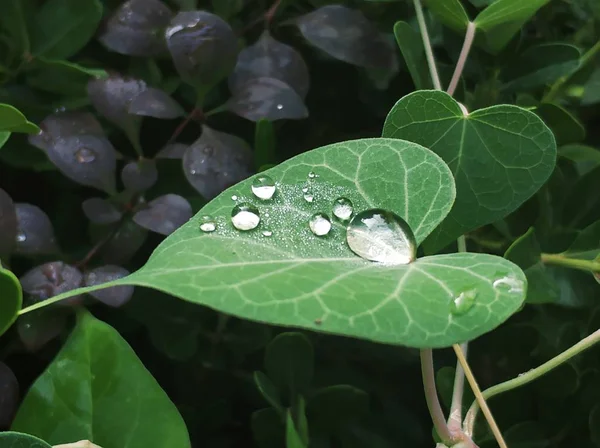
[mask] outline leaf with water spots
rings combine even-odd
[[[526,281],[523,272],[509,261],[487,254],[452,254],[421,258],[410,264],[394,265],[368,261],[356,255],[346,244],[346,223],[331,216],[334,203],[340,197],[350,200],[356,213],[369,209],[382,208],[398,215],[407,222],[418,245],[441,223],[453,206],[455,191],[451,170],[436,154],[417,144],[394,139],[362,139],[330,145],[302,154],[260,174],[269,176],[275,181],[276,191],[271,200],[257,199],[252,192],[253,178],[245,180],[223,192],[159,246],[142,269],[107,286],[130,284],[155,288],[183,299],[243,318],[280,325],[416,347],[442,347],[474,338],[496,327],[518,309],[524,300]],[[251,230],[241,231],[233,227],[231,220],[232,208],[243,203],[250,204],[258,210],[259,223],[253,213]],[[331,228],[324,236],[317,236],[309,229],[309,220],[317,212],[331,217]],[[213,216],[216,229],[205,233],[199,227],[204,215]],[[303,188],[312,191],[312,201],[305,200]]]

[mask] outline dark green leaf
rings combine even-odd
[[[33,87],[45,91],[61,95],[69,96],[86,97],[86,87],[90,77],[103,78],[108,76],[105,70],[88,68],[71,62],[59,60],[52,60],[41,57],[35,59],[30,70],[27,73],[27,83]]]
[[[430,79],[422,41],[420,34],[413,29],[408,23],[400,21],[394,25],[394,34],[398,45],[402,53],[404,60],[413,80],[416,90],[432,88]]]
[[[254,374],[254,381],[257,387],[261,394],[269,404],[281,414],[283,414],[284,411],[280,401],[279,392],[276,387],[270,379],[263,373],[257,370]]]
[[[369,413],[369,397],[367,393],[359,389],[349,385],[336,385],[318,390],[308,402],[307,411],[311,428],[331,434],[335,434],[355,424]]]
[[[580,144],[572,144],[560,147],[558,153],[559,156],[577,163],[581,167],[585,169],[591,168],[592,169],[600,164],[600,150],[596,149],[596,148]]]
[[[440,21],[450,28],[460,33],[464,33],[466,30],[470,20],[464,8],[459,0],[426,0],[426,4],[431,11],[440,19]]]
[[[17,312],[21,309],[22,301],[22,291],[20,283],[14,274],[10,270],[4,269],[0,263],[0,335],[2,335],[14,322],[17,318]]]
[[[17,235],[17,226],[18,226],[15,206],[11,198],[4,190],[0,188],[0,260],[5,257],[8,257],[15,247]]]
[[[586,133],[583,124],[572,115],[565,109],[560,106],[553,103],[542,103],[533,111],[538,114],[554,134],[559,147],[566,144],[579,142],[585,139]]]
[[[304,443],[295,427],[291,412],[288,410],[286,421],[286,448],[308,448],[308,445]]]
[[[275,161],[276,145],[276,137],[274,127],[271,121],[265,119],[261,119],[256,122],[254,140],[254,153],[255,167],[258,169]]]
[[[251,421],[252,432],[255,440],[260,448],[281,448],[281,447],[285,440],[286,432],[284,424],[280,416],[274,408],[268,408],[256,411],[252,414]]]
[[[397,102],[387,117],[383,131],[383,137],[402,139],[418,143],[434,151],[450,166],[456,180],[457,198],[449,217],[436,230],[425,244],[427,252],[436,252],[463,234],[489,223],[497,221],[515,210],[528,199],[547,181],[554,169],[556,157],[556,144],[552,133],[535,114],[515,106],[500,105],[468,113],[448,94],[438,91],[419,91],[408,95]]]
[[[589,425],[591,437],[592,442],[597,446],[600,446],[600,404],[597,404],[592,410],[589,415]]]
[[[7,432],[0,432],[0,445],[4,448],[53,448],[49,444],[38,438],[28,434],[21,433],[9,431]]]
[[[596,221],[596,222],[581,230],[574,241],[565,253],[565,255],[569,257],[589,260],[593,260],[600,255],[600,221]]]
[[[572,227],[581,228],[595,222],[600,216],[598,216],[600,200],[600,196],[597,194],[600,189],[600,165],[579,178],[570,190],[568,195],[564,203],[563,218],[565,224]]]
[[[13,106],[6,104],[0,104],[0,131],[17,132],[32,134],[40,133],[40,129],[34,124],[28,121],[22,113]]]
[[[265,367],[268,376],[279,389],[287,392],[290,397],[294,397],[298,393],[304,393],[308,388],[312,380],[314,368],[314,357],[313,348],[309,340],[302,333],[284,333],[277,336],[267,347],[265,357]]]
[[[145,448],[149,446],[165,446],[190,447],[186,427],[177,410],[128,345],[112,327],[96,319],[85,310],[78,315],[77,324],[65,345],[48,368],[31,387],[22,404],[13,425],[14,430],[27,432],[43,438],[53,444],[66,443],[82,439],[88,439],[104,447],[116,447]],[[46,397],[54,397],[51,401]]]

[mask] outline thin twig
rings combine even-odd
[[[455,373],[452,399],[450,413],[448,421],[448,425],[452,434],[453,432],[461,429],[462,419],[462,406],[464,391],[464,381],[465,377],[464,370],[458,360]],[[468,348],[468,343],[461,344],[461,347],[466,359]]]
[[[439,76],[427,28],[422,7],[421,0],[413,0],[414,6],[416,11],[417,19],[422,38],[430,72],[431,79],[434,87],[437,90],[442,90],[441,82]]]
[[[454,93],[457,87],[466,64],[475,36],[476,30],[476,26],[474,22],[469,22],[467,28],[463,45],[459,58],[456,65],[454,73],[448,88],[447,93],[452,96]]]
[[[464,370],[465,374],[478,403],[482,410],[500,448],[507,448],[506,443],[483,396],[475,378],[468,364],[460,345],[454,343],[453,348],[461,365]],[[471,438],[473,434],[466,434]]]
[[[436,431],[440,438],[446,443],[452,442],[453,438],[446,423],[437,392],[435,380],[432,351],[431,349],[422,349],[420,352],[422,376],[427,405]]]
[[[192,120],[201,119],[203,118],[202,110],[198,108],[194,108],[186,118],[179,125],[175,130],[167,142],[167,145],[173,143],[185,128]]]

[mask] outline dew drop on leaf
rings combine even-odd
[[[313,233],[318,236],[324,236],[328,234],[331,229],[331,223],[329,219],[326,214],[320,213],[315,213],[309,221],[309,227],[312,232]]]
[[[311,172],[308,173],[308,178],[313,179],[319,176],[315,173],[311,171]]]
[[[243,203],[235,206],[232,211],[231,218],[232,223],[236,229],[240,230],[245,231],[251,230],[257,227],[260,222],[260,215],[258,209],[252,205],[247,203]]]
[[[58,251],[54,230],[50,219],[45,212],[38,207],[34,205],[23,203],[16,203],[15,208],[18,225],[18,231],[16,239],[15,253],[23,255],[31,255],[50,254]]]
[[[353,206],[352,202],[348,199],[344,197],[340,197],[334,201],[332,212],[335,217],[343,221],[348,221],[352,217],[353,211]]]
[[[475,302],[478,292],[474,289],[464,291],[454,297],[450,304],[450,310],[452,314],[457,315],[462,315],[468,312],[473,306]]]
[[[522,293],[524,288],[524,284],[522,280],[511,276],[505,276],[495,280],[493,283],[493,287],[498,290],[505,291],[512,293]]]
[[[19,232],[17,235],[16,240],[17,242],[22,243],[20,242],[25,242],[27,240],[27,236],[23,232]]]
[[[201,217],[200,222],[200,230],[206,233],[208,233],[212,232],[216,230],[216,225],[215,221],[212,216],[204,215],[206,216]]]
[[[86,147],[81,147],[76,151],[75,155],[78,162],[82,164],[90,163],[95,161],[96,160],[96,156],[95,152],[91,149]]]
[[[314,200],[314,196],[310,193],[308,192],[304,194],[303,197],[307,202],[312,203]]]
[[[370,209],[359,213],[353,217],[348,226],[346,236],[348,245],[353,252],[364,259],[391,264],[408,264],[415,260],[417,246],[415,237],[409,225],[400,217],[392,212],[380,209]]]
[[[262,232],[262,235],[266,237],[268,237],[272,236],[273,232],[269,230],[266,230]]]
[[[233,201],[237,201],[238,200],[238,196],[236,195],[232,195],[231,198]]]
[[[251,189],[255,196],[262,200],[268,200],[272,198],[276,190],[276,185],[272,178],[263,175],[255,178],[252,184]]]

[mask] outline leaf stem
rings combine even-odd
[[[203,117],[202,110],[198,108],[194,108],[182,122],[178,126],[173,133],[167,142],[167,144],[173,143],[176,139],[190,122],[198,118]]]
[[[460,363],[465,373],[466,377],[482,410],[500,448],[508,448],[499,429],[480,389],[467,361],[460,345],[454,343],[453,348]],[[470,437],[472,437],[472,433],[465,433]]]
[[[464,384],[465,374],[460,361],[457,361],[457,366],[455,372],[452,399],[448,423],[451,432],[460,431],[462,420],[462,404],[464,392]],[[468,343],[461,344],[461,348],[466,358],[468,349]]]
[[[562,254],[550,254],[543,253],[541,256],[541,260],[544,264],[557,265],[570,268],[587,271],[596,272],[596,273],[600,272],[600,262],[581,259],[570,258]]]
[[[463,45],[457,64],[447,91],[448,94],[452,96],[454,93],[457,87],[464,69],[475,37],[476,31],[476,27],[475,23],[469,21],[467,28]]]
[[[570,359],[588,349],[600,341],[600,329],[599,329],[560,354],[543,364],[534,369],[522,374],[517,377],[489,388],[482,393],[483,399],[489,399],[501,393],[512,390],[527,384],[549,372],[553,369],[568,361]],[[464,422],[464,426],[466,434],[471,434],[473,430],[474,424],[479,408],[477,401],[474,401],[466,415]]]
[[[421,0],[413,0],[414,6],[415,7],[418,24],[421,34],[427,59],[430,72],[430,75],[433,85],[436,90],[442,90],[442,88],[430,40],[425,20]]]
[[[439,437],[447,444],[453,442],[453,438],[446,423],[437,392],[435,380],[432,349],[421,349],[420,352],[422,376],[427,405],[436,431]]]

